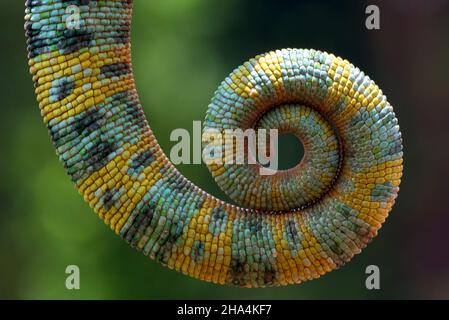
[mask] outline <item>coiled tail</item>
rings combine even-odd
[[[305,154],[301,163],[289,170],[280,170],[271,175],[259,175],[260,164],[210,163],[209,168],[220,187],[242,207],[223,202],[198,188],[179,173],[160,148],[144,116],[136,90],[131,66],[130,31],[133,1],[39,1],[27,0],[25,22],[30,67],[42,116],[59,157],[80,193],[103,221],[132,246],[165,265],[190,276],[215,283],[251,287],[293,284],[316,278],[345,264],[373,238],[391,210],[398,192],[402,171],[402,141],[397,120],[392,108],[381,91],[368,76],[347,61],[326,52],[303,49],[283,49],[257,56],[234,70],[221,84],[213,97],[206,114],[204,129],[219,129],[274,128],[297,135],[304,144]]]

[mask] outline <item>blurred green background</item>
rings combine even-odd
[[[191,128],[193,120],[202,120],[209,101],[219,82],[237,66],[257,54],[273,49],[290,47],[323,49],[346,58],[366,72],[383,90],[395,108],[404,138],[405,166],[400,195],[391,215],[375,240],[348,265],[321,278],[298,286],[261,289],[243,289],[219,286],[195,280],[165,268],[131,249],[96,217],[75,190],[56,156],[40,116],[27,66],[23,21],[23,1],[1,1],[0,18],[0,249],[0,298],[48,299],[172,298],[185,299],[201,298],[294,299],[323,298],[449,298],[449,225],[448,192],[449,150],[447,146],[449,110],[449,8],[448,1],[329,1],[221,0],[136,0],[133,27],[133,62],[140,96],[150,123],[166,153],[173,144],[168,137],[174,128]],[[202,165],[179,166],[185,175],[207,191],[226,199]],[[73,263],[81,268],[81,291],[68,291],[65,287],[65,267]],[[368,291],[365,287],[365,268],[371,264],[379,265],[381,272],[381,291]],[[381,30],[368,31],[365,27],[365,7],[370,4],[380,5]],[[288,142],[281,148],[288,150]]]

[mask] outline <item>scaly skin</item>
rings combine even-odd
[[[347,61],[328,53],[312,50],[284,49],[260,55],[239,67],[220,85],[207,111],[205,128],[277,127],[283,132],[294,132],[305,144],[305,157],[297,167],[268,176],[255,176],[258,165],[208,165],[221,188],[246,208],[226,203],[204,192],[181,175],[163,153],[147,123],[138,98],[132,73],[130,53],[130,31],[133,1],[27,0],[25,29],[28,40],[29,63],[43,120],[47,126],[58,155],[82,196],[107,225],[131,245],[162,264],[196,278],[221,284],[231,284],[244,287],[260,287],[298,283],[318,277],[345,264],[373,238],[391,210],[398,192],[402,170],[402,139],[393,110],[380,90],[366,75]],[[77,4],[82,12],[80,30],[68,30],[66,7]]]

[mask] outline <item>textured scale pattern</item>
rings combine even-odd
[[[402,171],[402,139],[395,113],[382,92],[368,76],[344,59],[317,50],[287,49],[274,51],[255,57],[233,71],[218,88],[206,113],[204,128],[277,128],[282,132],[293,132],[304,143],[305,157],[295,168],[277,171],[273,176],[259,176],[255,172],[260,165],[209,165],[209,169],[222,189],[243,207],[226,203],[204,192],[181,175],[165,156],[148,125],[135,88],[130,55],[130,30],[133,2],[121,0],[26,0],[25,22],[30,68],[41,113],[59,157],[80,193],[105,223],[133,247],[166,266],[196,278],[216,283],[252,287],[294,284],[316,278],[343,265],[364,248],[377,233],[392,207],[398,192]],[[80,29],[71,30],[66,26],[69,5],[78,5],[81,14]]]

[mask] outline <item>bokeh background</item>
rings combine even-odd
[[[405,161],[404,176],[398,201],[375,241],[348,265],[321,278],[298,286],[261,289],[243,289],[219,286],[195,280],[165,268],[131,249],[96,217],[75,190],[58,161],[40,116],[27,66],[23,22],[23,1],[9,0],[0,3],[0,298],[45,299],[107,299],[226,298],[269,299],[350,298],[354,299],[399,298],[449,298],[449,228],[448,189],[449,153],[447,143],[449,136],[449,0],[356,1],[194,0],[135,0],[133,44],[133,62],[142,102],[150,123],[164,150],[168,151],[173,144],[168,137],[174,128],[191,128],[193,120],[202,120],[210,98],[221,80],[238,65],[257,54],[276,48],[290,47],[323,49],[346,58],[366,72],[382,89],[395,109],[403,133]],[[185,175],[207,191],[225,199],[202,164],[178,167]],[[65,267],[73,263],[81,268],[81,291],[68,291],[65,287]],[[369,291],[365,288],[365,267],[371,264],[379,265],[381,272],[381,290]],[[365,28],[365,9],[370,3],[380,6],[381,29],[370,31]],[[289,153],[290,140],[280,147],[286,161],[297,156]]]

